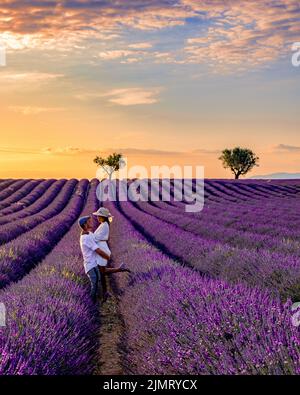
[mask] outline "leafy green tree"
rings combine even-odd
[[[255,166],[259,166],[258,162],[259,158],[256,155],[252,150],[238,147],[232,149],[226,149],[222,151],[222,155],[220,156],[219,160],[221,160],[225,169],[229,168],[235,176],[235,179],[239,179],[240,175],[245,175],[252,170]]]
[[[97,156],[94,160],[94,161],[98,166],[102,168],[104,172],[108,175],[110,181],[112,178],[112,176],[114,172],[118,171],[124,166],[125,162],[123,158],[123,155],[119,153],[114,153],[105,158]]]

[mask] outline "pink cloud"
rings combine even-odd
[[[171,2],[167,0],[135,0],[124,2],[113,0],[103,2],[74,0],[62,1],[55,0],[35,1],[5,0],[0,3],[0,30],[5,33],[0,34],[0,38],[12,49],[38,47],[52,48],[65,50],[68,46],[73,49],[83,40],[93,37],[102,42],[115,39],[128,27],[145,32],[186,25],[188,17],[199,17],[209,22],[209,27],[205,30],[199,23],[199,33],[188,39],[182,51],[169,53],[161,56],[156,51],[153,57],[153,62],[176,63],[203,63],[213,65],[215,69],[223,69],[236,67],[243,69],[264,65],[285,55],[292,42],[299,41],[300,29],[300,0],[249,0],[245,1],[227,0],[184,0]],[[145,54],[137,54],[132,52],[150,50],[152,45],[147,42],[138,42],[124,49],[106,48],[99,54],[103,59],[129,63],[138,62]]]
[[[195,63],[211,62],[217,68],[226,69],[227,66],[231,67],[235,65],[241,68],[245,68],[263,65],[284,56],[289,49],[290,44],[299,38],[300,4],[295,0],[280,0],[273,3],[265,0],[259,1],[250,0],[238,2],[233,0],[223,1],[209,1],[183,0],[184,4],[196,11],[205,12],[206,18],[212,21],[212,25],[205,34],[187,40],[185,50],[187,55],[186,62]]]

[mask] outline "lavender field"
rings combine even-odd
[[[111,305],[118,320],[118,336],[114,336],[114,325],[103,319],[102,309],[108,309],[99,304],[95,306],[89,298],[89,283],[84,273],[79,244],[79,229],[76,222],[79,216],[92,213],[101,205],[96,196],[98,180],[0,180],[0,302],[6,306],[6,326],[0,327],[0,375],[84,375],[114,373],[101,365],[103,354],[114,363],[115,354],[110,356],[110,348],[117,351],[121,374],[186,374],[281,375],[300,374],[300,329],[292,305],[300,300],[300,181],[205,180],[205,203],[203,211],[198,213],[185,213],[185,202],[170,201],[130,202],[115,202],[103,203],[114,215],[111,231],[110,246],[113,252],[112,267],[124,261],[133,273],[126,275],[115,275],[110,281],[114,297]],[[102,346],[104,333],[112,333],[106,339],[106,347]]]

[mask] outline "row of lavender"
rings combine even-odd
[[[128,217],[140,232],[146,236],[148,240],[174,259],[194,268],[201,273],[213,278],[218,278],[235,283],[242,281],[250,285],[257,286],[263,288],[267,287],[275,294],[279,294],[283,299],[290,297],[298,301],[300,296],[299,293],[300,269],[299,258],[295,256],[281,254],[277,252],[269,252],[265,251],[257,252],[253,250],[243,249],[232,247],[220,241],[205,238],[184,230],[174,225],[169,224],[148,214],[139,210],[130,203],[124,201],[120,206],[120,210]]]
[[[17,212],[18,211],[22,210],[31,205],[43,195],[54,182],[54,180],[46,180],[40,182],[36,180],[36,184],[29,183],[25,185],[26,187],[25,191],[19,191],[6,199],[6,203],[4,205],[4,201],[1,201],[0,206],[1,208],[0,213],[0,217]]]
[[[40,185],[46,182],[44,179],[44,181],[40,180],[29,180],[20,188],[14,193],[13,193],[5,199],[1,199],[0,204],[0,215],[2,215],[15,203],[20,203],[23,205],[22,199],[27,197],[33,190],[38,189]]]
[[[5,226],[0,226],[0,243],[1,245],[16,238],[20,235],[34,228],[41,223],[60,213],[65,207],[74,191],[77,184],[77,180],[69,180],[59,192],[57,184],[54,189],[51,188],[44,194],[42,199],[37,201],[34,205],[35,209],[45,206],[36,213],[19,218],[19,215],[24,215],[25,211],[15,213],[14,219],[11,218],[9,223],[5,224]],[[32,208],[30,208],[30,212],[32,212]]]
[[[236,216],[239,217],[242,211],[244,220],[245,215],[251,215],[255,209],[256,221],[264,220],[263,215],[268,215],[271,221],[274,216],[274,210],[276,210],[277,217],[280,219],[282,214],[286,216],[282,220],[286,219],[300,222],[295,209],[295,205],[299,205],[299,201],[297,198],[298,194],[294,194],[287,196],[272,196],[270,192],[267,196],[270,199],[260,199],[258,203],[253,197],[254,195],[250,194],[248,199],[244,201],[235,201],[230,203],[221,196],[216,194],[215,199],[212,201],[205,199],[204,211],[209,209],[210,213],[214,212],[214,215],[219,215],[218,220],[222,220],[222,215],[226,221],[226,216],[230,220]],[[171,199],[172,201],[164,203],[171,207],[175,207],[180,208],[181,212],[186,203],[181,202],[177,202]],[[203,218],[203,212],[197,213],[189,213],[186,215],[190,215],[196,218]],[[227,194],[233,197],[235,194],[228,189]],[[144,188],[141,188],[141,195],[145,197],[145,192]],[[209,181],[207,184],[212,185],[212,181]],[[154,192],[158,193],[153,186]],[[160,186],[160,195],[162,189]],[[286,215],[290,216],[287,219]],[[155,204],[157,202],[150,202]],[[251,219],[253,221],[253,215]]]
[[[300,193],[300,183],[298,188],[286,190],[273,191],[274,186],[272,182],[263,188],[260,187],[261,184],[249,184],[240,183],[242,184],[230,183],[222,184],[222,183],[210,180],[204,182],[204,190],[205,198],[215,203],[224,203],[229,202],[244,206],[256,204],[258,201],[268,205],[270,204],[270,200],[279,202],[275,198],[282,200],[282,198],[297,198]],[[175,181],[171,185],[172,197],[181,190],[182,192],[182,187],[178,186]],[[166,189],[161,182],[159,186],[161,191]],[[193,187],[195,193],[197,188]],[[182,205],[179,201],[178,206]],[[189,192],[189,187],[186,191]]]
[[[9,181],[5,183],[5,185],[3,189],[1,187],[0,194],[0,200],[2,201],[7,198],[14,193],[19,189],[23,187],[29,180],[25,180],[21,179],[22,180],[16,180],[12,182]]]
[[[297,196],[300,192],[300,185],[295,182],[294,185],[276,185],[276,183],[262,183],[257,181],[254,183],[248,182],[237,182],[209,180],[205,180],[204,185],[204,191],[205,197],[214,201],[222,200],[235,201],[239,201],[241,202],[249,200],[259,200],[263,198]],[[183,190],[182,180],[171,180],[171,189],[173,193]],[[186,180],[185,179],[186,185],[191,184],[192,188],[196,191],[196,181]],[[164,185],[164,182],[160,180],[159,184],[162,189]]]
[[[256,250],[266,250],[282,252],[286,255],[290,253],[299,257],[299,241],[300,219],[297,213],[300,205],[299,200],[294,195],[289,198],[273,198],[257,202],[249,201],[247,203],[231,204],[213,204],[206,201],[203,212],[192,214],[185,214],[183,205],[175,204],[168,204],[161,202],[155,202],[150,205],[138,205],[141,209],[145,210],[149,213],[165,220],[193,233],[201,235],[208,238],[213,238],[240,248],[252,248]]]
[[[18,204],[13,204],[12,207],[8,207],[7,210],[10,209],[11,211],[10,213],[6,212],[4,216],[0,216],[0,230],[2,225],[3,225],[22,219],[33,216],[33,215],[41,212],[54,200],[65,185],[67,180],[59,180],[50,185],[40,197],[36,198],[36,191],[34,191],[27,196],[26,199],[22,199],[22,204],[19,205],[19,209],[15,210],[14,211],[14,207]],[[69,180],[67,184],[74,184],[75,180]],[[23,200],[30,204],[27,204],[24,208]]]
[[[88,180],[81,180],[78,184],[74,179],[71,183],[67,184],[58,197],[58,203],[55,199],[47,208],[47,215],[38,214],[38,219],[34,216],[29,219],[33,229],[22,234],[22,226],[17,222],[12,223],[11,227],[16,226],[15,232],[21,231],[20,236],[0,247],[0,289],[20,279],[42,259],[48,254],[57,243],[66,233],[77,218],[82,208],[83,203],[85,200],[89,184]],[[7,225],[4,230],[6,232],[10,225]]]
[[[120,308],[126,328],[126,335],[124,347],[126,354],[125,366],[128,373],[139,374],[300,374],[300,343],[299,330],[291,324],[290,301],[284,305],[266,290],[262,290],[239,283],[233,286],[221,280],[215,280],[201,277],[198,272],[180,265],[154,246],[132,226],[131,219],[138,220],[142,219],[143,227],[149,223],[157,233],[162,224],[154,224],[149,216],[142,216],[127,203],[122,203],[121,211],[110,204],[108,206],[115,216],[112,228],[111,245],[115,261],[126,261],[134,273],[129,283],[122,276],[116,279],[120,295]],[[182,249],[185,242],[172,231],[168,233],[168,237]]]
[[[13,179],[2,179],[0,182],[0,192],[14,183],[16,181]]]
[[[246,184],[242,182],[238,183],[219,181],[205,180],[205,196],[207,200],[212,200],[213,202],[234,201],[241,203],[258,199],[262,197],[273,197],[292,196],[300,192],[297,184],[280,186],[273,183],[269,184],[256,182],[255,184],[250,182]],[[0,217],[21,210],[35,202],[44,190],[44,186],[50,185],[55,180],[49,180],[45,181],[39,180],[2,180],[0,187]],[[172,191],[176,190],[176,181],[173,180]]]
[[[277,250],[289,254],[294,254],[299,256],[299,234],[300,222],[297,213],[298,201],[294,199],[281,199],[273,199],[259,203],[235,204],[213,204],[205,201],[204,211],[197,213],[185,213],[183,205],[163,202],[137,203],[137,205],[140,209],[165,221],[196,234],[231,244],[237,247],[246,248]],[[293,222],[293,229],[288,225]]]
[[[218,221],[231,221],[239,218],[242,211],[243,219],[253,220],[253,213],[256,217],[256,221],[255,225],[260,222],[265,224],[264,215],[268,216],[271,221],[274,217],[274,212],[276,209],[276,218],[273,220],[281,220],[281,224],[287,228],[288,224],[282,221],[297,221],[300,226],[300,222],[295,209],[295,205],[300,205],[297,198],[298,194],[292,193],[294,194],[279,196],[272,196],[271,191],[271,184],[269,187],[269,193],[264,197],[268,197],[268,199],[261,199],[260,196],[258,202],[254,197],[254,193],[250,194],[246,200],[236,200],[234,197],[234,192],[228,189],[227,194],[234,200],[230,202],[221,195],[215,193],[213,201],[205,196],[205,202],[204,211],[208,211],[212,214],[219,216]],[[171,200],[163,203],[165,207],[173,208],[179,208],[183,213],[186,202],[177,202],[173,200],[174,190],[171,194]],[[163,189],[168,189],[154,184],[153,191],[161,197]],[[147,197],[150,195],[146,188],[140,188],[141,196],[148,201]],[[188,213],[187,215],[192,216],[195,218],[204,218],[203,212],[198,213]],[[212,181],[205,183],[205,188],[208,185],[212,186]],[[151,204],[157,205],[158,203],[154,201]],[[178,194],[179,188],[175,188]],[[283,213],[285,217],[281,217]]]
[[[93,372],[97,346],[97,332],[99,323],[97,319],[97,314],[88,294],[88,288],[82,265],[82,260],[78,243],[78,228],[75,223],[72,228],[39,265],[20,281],[11,285],[0,292],[0,300],[7,306],[7,326],[0,331],[0,374],[45,375],[89,374]],[[95,194],[98,181],[94,180],[91,184],[90,190],[83,214],[93,213],[97,206]],[[81,181],[81,190],[77,189],[77,195],[79,199],[76,204],[76,218],[83,208],[88,181]],[[68,211],[73,217],[73,212],[69,205]]]
[[[253,230],[257,233],[262,233],[271,232],[274,227],[278,227],[288,234],[293,234],[287,231],[291,229],[290,222],[293,222],[293,225],[300,226],[300,221],[297,214],[297,210],[299,206],[299,200],[278,200],[273,199],[267,202],[243,204],[231,204],[218,202],[216,205],[206,201],[202,211],[195,213],[186,213],[184,205],[176,203],[154,202],[150,202],[151,205],[167,210],[171,210],[180,214],[183,214],[190,219],[201,221],[205,221],[206,216],[210,216],[221,225],[228,227],[234,226],[243,231],[248,230]]]
[[[133,278],[127,291],[124,293],[121,304],[124,309],[124,316],[126,316],[126,308],[134,306],[133,311],[127,312],[131,318],[137,318],[130,328],[131,319],[128,319],[127,324],[129,330],[128,342],[129,346],[128,363],[131,367],[132,371],[143,372],[156,372],[160,369],[159,373],[172,372],[180,372],[180,366],[182,366],[182,372],[235,373],[275,373],[298,373],[299,350],[298,335],[296,328],[290,328],[290,319],[289,304],[281,308],[278,299],[272,300],[271,295],[264,291],[259,291],[254,287],[253,292],[246,285],[231,286],[224,282],[220,281],[204,279],[199,276],[199,274],[188,269],[176,266],[175,262],[171,260],[156,249],[144,238],[137,234],[122,216],[123,215],[116,216],[120,227],[120,231],[114,251],[118,257],[123,260],[130,256],[135,260],[134,265],[136,271],[141,272],[145,269],[145,275],[141,274],[142,284],[142,289],[139,275]],[[175,227],[180,231],[180,227],[173,225],[169,227],[165,233],[160,230],[168,224],[162,222],[151,213],[151,215],[146,214],[141,211],[141,207],[134,207],[130,204],[122,204],[124,212],[132,218],[136,226],[165,251],[171,255],[178,258],[184,262],[186,257],[190,258],[188,248],[193,244],[189,244],[185,249],[185,244],[189,237],[191,237],[191,232],[182,233],[174,231]],[[80,362],[79,354],[76,354],[75,359],[71,359],[67,369],[63,369],[66,359],[63,352],[61,360],[63,364],[59,364],[57,370],[50,364],[46,366],[44,359],[49,357],[42,353],[33,347],[33,354],[40,365],[35,365],[34,360],[29,358],[29,361],[23,359],[24,352],[24,348],[20,348],[21,352],[18,354],[15,363],[8,359],[5,363],[3,372],[16,372],[22,365],[21,373],[31,372],[45,374],[58,373],[72,373],[77,371],[70,365],[78,367],[77,373],[86,373]],[[256,317],[255,326],[250,327],[259,337],[266,334],[258,330],[259,323],[261,323],[264,312],[255,306],[257,300],[263,305],[268,307],[274,312],[275,316],[266,314],[266,322],[263,326],[262,330],[269,331],[274,335],[269,342],[258,342],[257,348],[260,348],[269,350],[269,357],[260,350],[260,353],[253,345],[254,338],[249,337],[249,333],[245,333],[240,336],[240,331],[234,332],[236,320],[240,318],[241,312],[246,315],[245,327],[249,327],[250,318]],[[167,315],[162,327],[156,326],[163,310],[157,309],[157,318],[154,314],[154,322],[151,321],[150,334],[140,329],[141,322],[150,322],[149,318],[151,303],[155,306],[163,308],[162,300],[165,300],[166,304],[174,302],[171,318]],[[184,334],[183,344],[177,344],[177,338],[183,333],[179,331],[183,318],[187,316],[184,308],[180,310],[185,304],[181,305],[182,299],[182,295],[184,295],[184,299],[188,305],[186,309],[188,318],[195,319],[190,333],[187,325]],[[217,321],[219,326],[213,321],[207,321],[203,320],[203,328],[199,329],[199,321],[202,325],[201,316],[201,312],[211,311],[208,308],[212,308],[212,312],[217,312],[223,308],[228,311],[222,312],[221,318],[214,314],[212,319]],[[170,253],[168,249],[171,246],[166,244],[167,234],[169,239],[171,234],[180,241],[177,249]],[[124,234],[129,235],[131,230],[139,240],[131,239],[124,244],[124,249],[122,254],[120,243],[121,237],[124,239]],[[288,328],[286,338],[281,330],[274,334],[272,325],[274,321],[279,325],[286,325]],[[55,255],[55,257],[65,269],[65,260],[63,251],[69,247],[61,245],[65,247],[60,250],[60,255]],[[178,295],[170,290],[165,294],[162,292],[166,285],[171,283],[178,287]],[[50,342],[50,349],[53,351],[52,358],[58,358],[59,352],[55,347],[55,343],[51,343],[50,338],[45,340],[42,341]],[[152,356],[151,360],[152,351],[161,357],[162,367],[154,367],[155,361]],[[146,268],[143,265],[142,258],[147,262],[147,258],[148,250],[151,250],[154,255],[148,257],[154,265]],[[25,289],[28,280],[37,270],[39,273],[40,265],[19,283],[25,285]],[[144,302],[148,294],[151,295],[148,307],[143,315],[141,310]],[[195,353],[190,357],[187,346],[188,342],[196,345]],[[249,299],[254,305],[250,312],[246,309],[241,308]],[[77,242],[77,230],[74,229],[73,239],[69,239],[73,249]],[[236,310],[230,310],[235,300],[240,300],[241,294],[249,297],[241,298],[241,303],[236,306]],[[77,261],[74,257],[74,262],[78,271],[81,266],[80,255],[77,251]],[[213,339],[211,332],[216,325],[220,330],[216,336],[220,340]],[[154,234],[159,230],[159,240],[155,239],[149,232],[152,224]],[[202,261],[201,245],[194,252]],[[168,332],[167,328],[173,328],[175,335],[168,338]],[[196,339],[197,336],[203,340],[202,349]],[[85,327],[83,332],[85,340],[87,337],[88,328]],[[55,281],[49,285],[49,293],[55,286]],[[266,284],[271,288],[276,289],[276,280],[273,284]],[[15,284],[5,290],[5,293],[19,285]],[[292,340],[296,343],[295,350],[292,350],[291,345]],[[274,344],[279,345],[276,353],[273,352]],[[190,301],[190,296],[194,294],[195,304]],[[154,349],[151,346],[153,339],[157,339]],[[211,305],[208,303],[212,298],[215,299],[215,304]],[[200,309],[195,316],[190,316],[196,309]],[[191,336],[196,325],[196,337]],[[140,298],[142,303],[137,303],[134,297]],[[182,256],[176,253],[183,247]],[[193,292],[190,294],[187,289],[187,283]],[[224,326],[222,327],[218,319],[224,320]],[[222,307],[222,296],[227,301]],[[66,348],[67,352],[71,353],[70,349],[66,342]],[[207,273],[214,277],[213,269]],[[230,320],[234,323],[231,327],[227,325]],[[208,367],[204,360],[208,360],[211,362]],[[193,239],[195,247],[199,239]],[[217,273],[217,277],[224,277],[222,273]],[[239,354],[240,347],[242,344],[243,353]],[[25,329],[32,331],[31,324]],[[30,313],[28,309],[27,315],[25,314],[27,321]],[[167,351],[163,348],[165,343],[168,345]],[[206,349],[205,358],[200,357]],[[223,350],[222,358],[219,357],[220,350]],[[20,318],[23,307],[21,304],[19,318]],[[153,284],[155,293],[151,294],[150,290],[153,289]],[[141,254],[135,258],[134,252]],[[19,279],[26,273],[24,272],[17,278]],[[53,254],[59,251],[55,247]],[[160,282],[159,286],[156,282],[157,278]],[[188,259],[185,263],[192,264]],[[162,298],[156,292],[161,292]],[[176,317],[180,317],[178,324]],[[66,339],[71,342],[70,336]],[[203,289],[202,294],[198,289]],[[146,340],[150,340],[150,349],[149,344]],[[30,370],[33,365],[35,370]],[[48,254],[47,260],[52,254]],[[35,291],[42,288],[34,288]],[[233,347],[229,351],[229,345]],[[88,363],[89,369],[92,364]],[[33,235],[37,234],[36,229]],[[185,238],[181,239],[184,233]],[[207,250],[203,249],[206,255]],[[222,316],[225,312],[228,315]],[[181,218],[177,218],[179,223]],[[166,234],[166,238],[161,238]],[[73,279],[77,277],[71,275]],[[4,351],[2,355],[7,355]],[[202,363],[198,362],[202,358]],[[121,227],[122,219],[123,218],[123,224]],[[162,289],[158,288],[161,284]],[[213,327],[208,325],[212,323]],[[13,348],[13,345],[7,346]],[[253,349],[255,352],[252,356]],[[29,231],[26,235],[30,235]],[[121,251],[121,255],[117,255]],[[173,357],[177,355],[177,359]],[[253,358],[257,355],[257,359]],[[144,364],[140,363],[144,360]],[[253,284],[255,287],[255,280]],[[229,299],[229,306],[227,303]]]
[[[220,209],[218,214],[205,209],[202,216],[194,217],[186,215],[183,209],[178,209],[159,203],[156,205],[151,205],[143,202],[136,204],[136,207],[149,214],[168,223],[173,224],[182,229],[211,240],[220,241],[238,248],[251,248],[261,252],[264,250],[271,251],[277,251],[286,254],[293,254],[300,257],[299,244],[299,233],[295,229],[288,231],[284,230],[278,223],[273,224],[265,221],[260,225],[263,230],[263,234],[257,231],[260,226],[252,220],[252,226],[247,227],[242,214],[227,226]],[[255,209],[251,216],[255,219]]]

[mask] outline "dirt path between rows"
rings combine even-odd
[[[123,360],[123,353],[121,349],[122,340],[125,330],[122,318],[119,309],[119,304],[118,297],[113,289],[112,278],[107,278],[108,289],[112,296],[105,303],[101,305],[99,310],[100,316],[99,344],[98,359],[94,375],[123,375],[125,374],[122,362]]]

